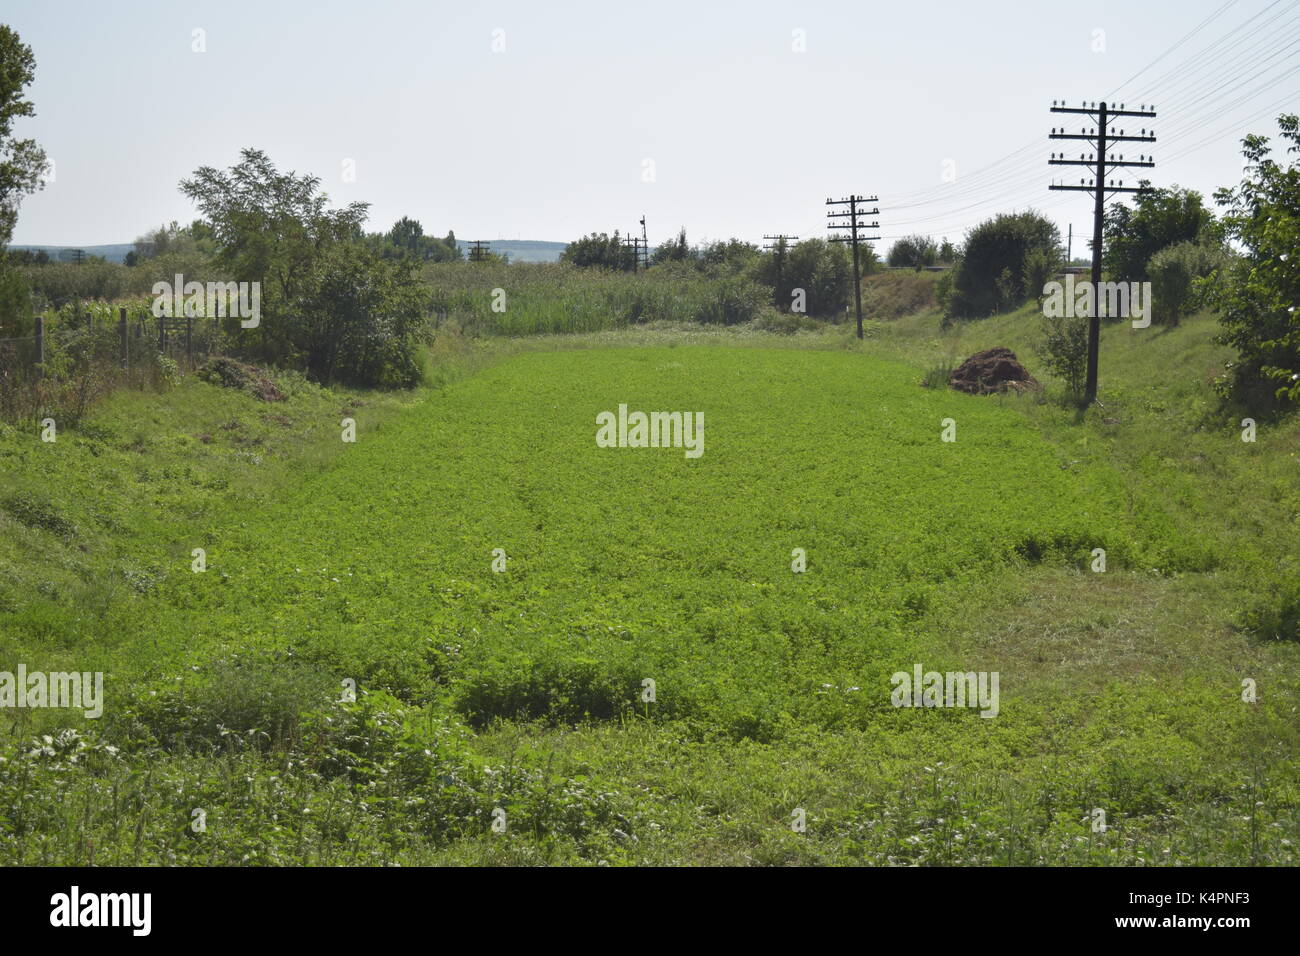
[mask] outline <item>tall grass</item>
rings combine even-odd
[[[770,296],[762,286],[741,276],[709,276],[689,271],[660,268],[633,274],[579,268],[563,263],[514,264],[484,263],[444,263],[425,266],[421,276],[432,289],[433,307],[440,317],[455,320],[467,334],[518,336],[538,334],[596,332],[658,321],[729,325],[745,323],[757,317]]]

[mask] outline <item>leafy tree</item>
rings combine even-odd
[[[417,286],[406,262],[387,263],[367,250],[362,231],[368,205],[354,202],[341,209],[329,209],[318,177],[279,172],[263,151],[245,148],[239,164],[225,171],[203,166],[181,184],[182,191],[198,205],[217,245],[215,265],[235,281],[261,282],[262,321],[256,329],[237,330],[237,319],[230,323],[237,352],[267,362],[300,367],[322,382],[340,381],[358,385],[412,385],[419,379],[415,360],[418,326],[413,304]]]
[[[1107,208],[1103,228],[1103,264],[1109,278],[1115,281],[1142,281],[1148,278],[1147,265],[1153,255],[1162,249],[1181,242],[1214,241],[1221,235],[1221,228],[1216,222],[1213,212],[1204,206],[1200,192],[1175,187],[1152,189],[1135,195],[1134,207],[1118,203]]]
[[[43,186],[42,176],[47,166],[46,153],[31,139],[17,140],[12,133],[15,118],[35,116],[34,105],[24,97],[24,90],[34,79],[35,61],[30,47],[22,43],[17,33],[6,25],[0,25],[0,250],[4,250],[12,237],[22,199]],[[22,275],[13,268],[13,257],[0,251],[0,325],[10,327],[25,318],[31,308],[30,290]]]
[[[852,296],[852,268],[850,256],[845,244],[819,239],[808,239],[789,247],[780,261],[775,253],[764,257],[757,271],[760,281],[773,288],[774,300],[784,309],[790,309],[796,289],[803,289],[807,315],[828,318],[839,315]],[[778,260],[781,272],[778,277]]]
[[[686,232],[683,226],[676,239],[666,241],[657,247],[651,257],[651,264],[661,264],[667,262],[685,262],[692,258],[692,250],[687,239]]]
[[[580,267],[596,267],[619,271],[632,271],[636,266],[634,250],[622,242],[619,232],[615,231],[612,236],[604,233],[594,233],[568,244],[561,254],[560,261],[568,262]]]
[[[921,268],[934,265],[939,260],[939,250],[934,241],[927,236],[913,235],[896,241],[888,254],[887,261],[890,266],[896,268]]]
[[[957,258],[958,254],[956,249],[950,241],[945,237],[940,245],[937,256],[938,262],[946,264],[952,264]]]
[[[17,140],[13,134],[14,119],[35,116],[34,104],[24,98],[24,89],[34,80],[35,60],[30,46],[24,45],[16,32],[6,25],[0,25],[0,249],[10,242],[17,219],[18,208],[23,197],[34,192],[43,185],[42,176],[47,166],[46,153],[31,139]]]
[[[211,255],[216,249],[211,228],[198,220],[183,228],[175,221],[151,231],[136,239],[131,254],[134,258],[126,264],[131,265],[170,254],[195,254]]]
[[[708,243],[697,252],[697,261],[704,270],[712,273],[721,272],[736,272],[751,268],[761,259],[762,251],[757,245],[733,238],[726,240],[720,240]]]
[[[1003,214],[977,225],[967,234],[963,253],[954,266],[952,283],[946,294],[945,318],[983,318],[1000,310],[1013,308],[1029,296],[1038,294],[1042,288],[1028,288],[1026,277],[1035,278],[1042,270],[1044,261],[1052,263],[1053,270],[1061,255],[1059,231],[1055,224],[1033,210],[1013,215]]]
[[[1244,254],[1219,272],[1220,280],[1214,287],[1213,300],[1221,315],[1220,342],[1236,348],[1239,357],[1218,384],[1223,392],[1253,405],[1263,399],[1293,408],[1300,403],[1300,244],[1300,165],[1291,160],[1284,165],[1271,158],[1268,138],[1253,134],[1244,139],[1245,174],[1240,186],[1218,190],[1214,199],[1226,210],[1222,220],[1228,237],[1240,245]],[[1283,114],[1277,121],[1289,155],[1300,153],[1300,118],[1295,114]]]
[[[446,239],[439,240],[435,237],[425,235],[422,224],[404,215],[386,234],[370,236],[372,245],[384,258],[405,258],[417,261],[446,262],[460,260],[462,255],[455,241],[454,233],[449,233]]]

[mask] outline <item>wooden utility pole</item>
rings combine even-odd
[[[641,266],[642,258],[642,238],[634,236],[628,236],[623,238],[622,242],[624,246],[631,246],[633,254],[633,272],[636,273]],[[647,258],[647,267],[648,265],[648,255]]]
[[[870,237],[861,234],[866,230],[879,228],[879,222],[865,223],[859,221],[860,217],[879,214],[879,208],[869,210],[859,209],[858,203],[878,203],[878,197],[867,197],[852,195],[847,198],[838,200],[826,199],[826,205],[848,205],[848,212],[827,212],[828,229],[848,229],[851,233],[847,236],[833,236],[831,241],[851,242],[853,251],[854,292],[857,327],[857,338],[863,339],[861,303],[859,241],[867,241]],[[838,221],[843,217],[848,217],[848,223]]]
[[[783,290],[784,264],[789,241],[798,240],[798,236],[778,234],[774,235],[764,235],[763,239],[770,243],[763,248],[773,253],[776,276],[777,294],[781,294]]]
[[[469,255],[469,261],[486,261],[490,254],[489,249],[490,243],[486,241],[477,240],[470,242]]]
[[[1075,109],[1054,101],[1050,111],[1057,113],[1082,114],[1093,118],[1096,124],[1093,128],[1081,127],[1079,133],[1067,133],[1064,128],[1052,130],[1049,139],[1085,141],[1093,145],[1095,152],[1090,155],[1081,154],[1077,160],[1053,153],[1049,165],[1072,165],[1088,167],[1094,171],[1091,179],[1080,179],[1080,185],[1050,184],[1050,190],[1090,192],[1094,200],[1094,213],[1091,274],[1093,307],[1089,322],[1088,356],[1085,392],[1085,404],[1089,405],[1096,401],[1098,384],[1098,361],[1099,351],[1104,210],[1107,194],[1144,192],[1147,186],[1125,187],[1122,180],[1105,180],[1108,169],[1127,167],[1154,167],[1153,157],[1143,155],[1136,161],[1126,161],[1123,155],[1107,151],[1112,144],[1126,142],[1155,142],[1154,132],[1143,128],[1138,136],[1126,135],[1124,130],[1113,131],[1109,126],[1117,117],[1156,117],[1155,110],[1144,105],[1138,110],[1110,109],[1106,102],[1087,104]]]

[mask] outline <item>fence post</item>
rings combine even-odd
[[[186,320],[186,348],[187,366],[188,364],[191,368],[193,364],[192,347],[193,319],[192,316],[187,315]]]
[[[43,374],[43,368],[45,361],[45,346],[44,319],[43,315],[39,314],[35,316],[36,350],[37,372],[38,377]]]
[[[121,351],[121,364],[123,369],[127,369],[129,365],[128,338],[128,329],[127,310],[124,306],[119,308],[119,335]]]

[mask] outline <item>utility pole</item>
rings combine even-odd
[[[858,203],[878,203],[878,196],[867,197],[852,195],[848,198],[837,200],[827,199],[826,204],[830,206],[845,205],[849,207],[848,212],[827,212],[828,229],[850,229],[850,236],[833,236],[831,241],[852,242],[853,258],[855,310],[857,323],[857,338],[863,339],[860,278],[859,241],[866,241],[870,237],[860,236],[860,232],[870,229],[879,229],[879,222],[866,223],[858,221],[862,216],[879,214],[879,208],[869,210],[859,209]],[[837,221],[848,216],[848,223]]]
[[[1106,180],[1108,169],[1127,167],[1154,167],[1153,157],[1143,155],[1136,161],[1126,161],[1123,155],[1107,151],[1112,144],[1127,142],[1155,142],[1154,132],[1143,128],[1138,136],[1127,135],[1122,128],[1116,132],[1109,127],[1115,118],[1127,117],[1156,117],[1155,110],[1144,105],[1138,110],[1128,111],[1121,102],[1119,109],[1110,109],[1106,102],[1087,104],[1075,109],[1053,101],[1051,112],[1058,113],[1081,114],[1094,118],[1094,128],[1081,127],[1079,134],[1067,133],[1064,128],[1053,128],[1049,139],[1085,141],[1093,145],[1095,152],[1090,155],[1080,154],[1079,159],[1067,159],[1064,154],[1052,154],[1048,165],[1075,165],[1092,168],[1092,180],[1081,178],[1079,185],[1050,184],[1050,190],[1079,191],[1091,193],[1094,199],[1094,213],[1091,274],[1093,307],[1089,323],[1088,356],[1084,405],[1095,403],[1097,394],[1101,299],[1100,295],[1104,210],[1107,194],[1144,192],[1146,187],[1125,187],[1122,180]]]
[[[787,249],[787,245],[790,240],[798,240],[799,236],[777,234],[775,235],[764,235],[762,239],[767,240],[769,244],[764,246],[765,250],[773,253],[776,275],[776,290],[774,290],[778,295],[783,294],[784,288],[783,283],[785,254]]]
[[[646,220],[644,212],[639,222],[642,227],[642,246],[645,260],[644,263],[645,268],[648,269],[650,259],[649,255],[648,236],[646,229]]]
[[[1067,249],[1067,260],[1066,264],[1068,268],[1072,261],[1072,223],[1068,226]]]
[[[642,253],[641,255],[642,241],[641,237],[627,236],[622,241],[624,246],[631,246],[633,253],[633,272],[635,273],[641,265]]]
[[[486,241],[477,240],[470,242],[469,257],[469,261],[486,261],[490,256],[489,248],[490,244]]]

